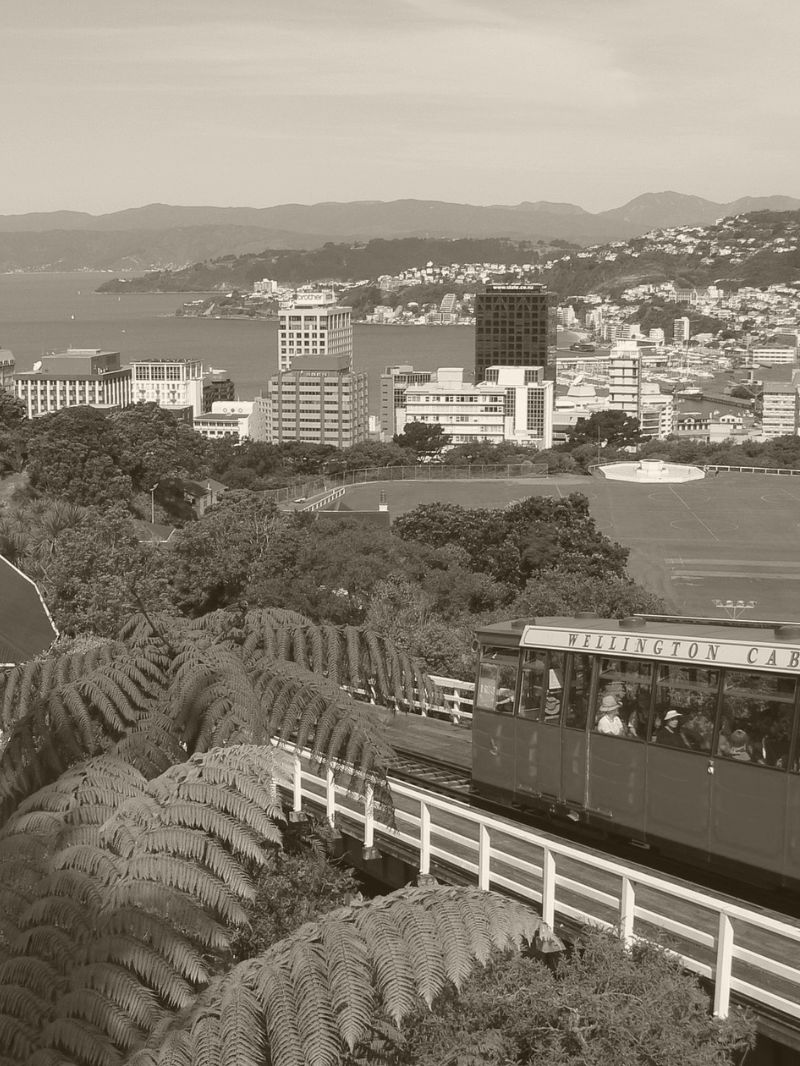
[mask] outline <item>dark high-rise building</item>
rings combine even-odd
[[[555,310],[545,284],[487,285],[485,292],[476,294],[475,305],[475,383],[483,382],[488,366],[521,366],[550,368],[551,373],[545,373],[545,377],[554,377],[555,355],[548,357],[548,350],[554,351],[556,344],[556,327]]]

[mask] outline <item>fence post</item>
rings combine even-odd
[[[724,1019],[728,1016],[731,986],[734,933],[733,924],[730,918],[725,912],[721,912],[719,918],[716,962],[714,976],[715,985],[714,990],[714,1005],[713,1012],[715,1016]]]
[[[490,832],[485,824],[481,822],[479,825],[479,856],[478,887],[484,891],[488,891],[490,887],[491,845]]]
[[[542,920],[549,929],[554,929],[555,901],[556,873],[555,857],[549,847],[545,847],[543,851],[542,870]]]
[[[420,863],[419,874],[424,877],[430,875],[430,809],[428,803],[420,800]]]
[[[335,824],[336,803],[334,777],[333,769],[330,767],[326,767],[326,816],[330,826],[334,828]]]
[[[302,809],[302,764],[300,754],[295,754],[293,758],[292,803],[294,813],[299,814]]]
[[[635,912],[635,886],[629,877],[623,877],[620,899],[620,910],[619,915],[620,935],[625,947],[629,946],[633,936]]]

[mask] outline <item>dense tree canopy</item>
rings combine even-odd
[[[415,421],[407,422],[402,432],[393,438],[395,444],[413,454],[417,460],[425,461],[439,456],[450,442],[450,438],[442,426],[438,424]]]

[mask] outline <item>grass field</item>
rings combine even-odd
[[[449,502],[468,507],[499,507],[531,495],[564,495],[578,490],[588,497],[597,526],[610,537],[631,549],[629,571],[636,579],[664,597],[682,613],[715,617],[724,613],[714,606],[714,599],[755,600],[757,605],[745,617],[769,619],[800,619],[800,478],[723,474],[717,478],[676,485],[627,484],[591,478],[516,479],[503,481],[397,482],[349,488],[342,503],[351,510],[376,510],[380,490],[385,489],[391,515],[398,516],[422,503]]]

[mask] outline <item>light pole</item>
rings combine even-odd
[[[151,524],[155,525],[155,514],[154,493],[160,482],[158,482],[150,489],[151,501]]]

